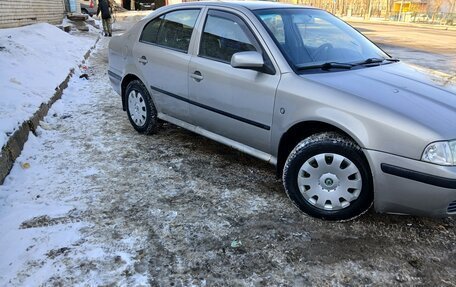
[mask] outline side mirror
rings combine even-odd
[[[235,68],[247,69],[260,70],[264,67],[264,63],[263,56],[259,52],[253,51],[246,51],[244,52],[239,52],[232,55],[231,62],[231,66]]]

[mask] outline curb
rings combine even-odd
[[[64,80],[56,88],[54,94],[47,103],[42,103],[38,109],[31,118],[24,122],[22,124],[8,139],[7,143],[2,147],[0,155],[0,185],[3,184],[4,180],[11,170],[17,157],[21,154],[22,150],[30,132],[34,133],[38,127],[40,122],[47,114],[52,105],[61,98],[64,90],[67,86],[74,73],[74,68],[72,68]],[[99,40],[100,40],[100,36],[98,36],[95,42],[84,55],[84,60],[77,66],[81,66],[88,59]]]
[[[456,26],[452,26],[433,24],[427,24],[408,22],[400,22],[385,20],[387,21],[377,20],[367,20],[348,18],[342,17],[341,19],[346,22],[350,23],[373,24],[396,26],[409,27],[415,27],[435,30],[448,31],[456,31]]]

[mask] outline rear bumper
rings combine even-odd
[[[448,167],[436,165],[377,151],[364,150],[370,164],[373,175],[375,196],[374,197],[374,207],[379,212],[406,214],[425,216],[439,217],[456,216],[456,167]]]
[[[111,85],[116,92],[120,95],[121,95],[121,86],[122,76],[121,76],[114,72],[110,70],[108,70],[108,74],[110,81]]]
[[[136,9],[139,10],[153,10],[155,7],[155,3],[149,4],[151,3],[138,3]]]

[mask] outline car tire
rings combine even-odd
[[[137,132],[144,134],[151,134],[156,133],[158,126],[157,121],[158,121],[156,108],[150,95],[147,89],[142,82],[138,80],[134,80],[127,85],[125,94],[126,108],[129,120],[132,125]]]
[[[289,155],[284,167],[283,176],[283,182],[287,195],[300,210],[314,217],[329,220],[346,220],[353,219],[361,215],[369,209],[373,201],[373,188],[371,172],[368,164],[360,147],[350,139],[334,132],[326,132],[313,135],[300,142]]]

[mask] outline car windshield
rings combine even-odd
[[[269,9],[253,11],[267,29],[291,65],[297,70],[307,70],[319,67],[319,65],[326,67],[341,67],[345,65],[353,66],[363,64],[381,63],[384,59],[390,60],[390,57],[353,28],[338,18],[323,10],[303,8],[285,8],[281,9]],[[391,63],[391,61],[385,61],[385,63]]]

